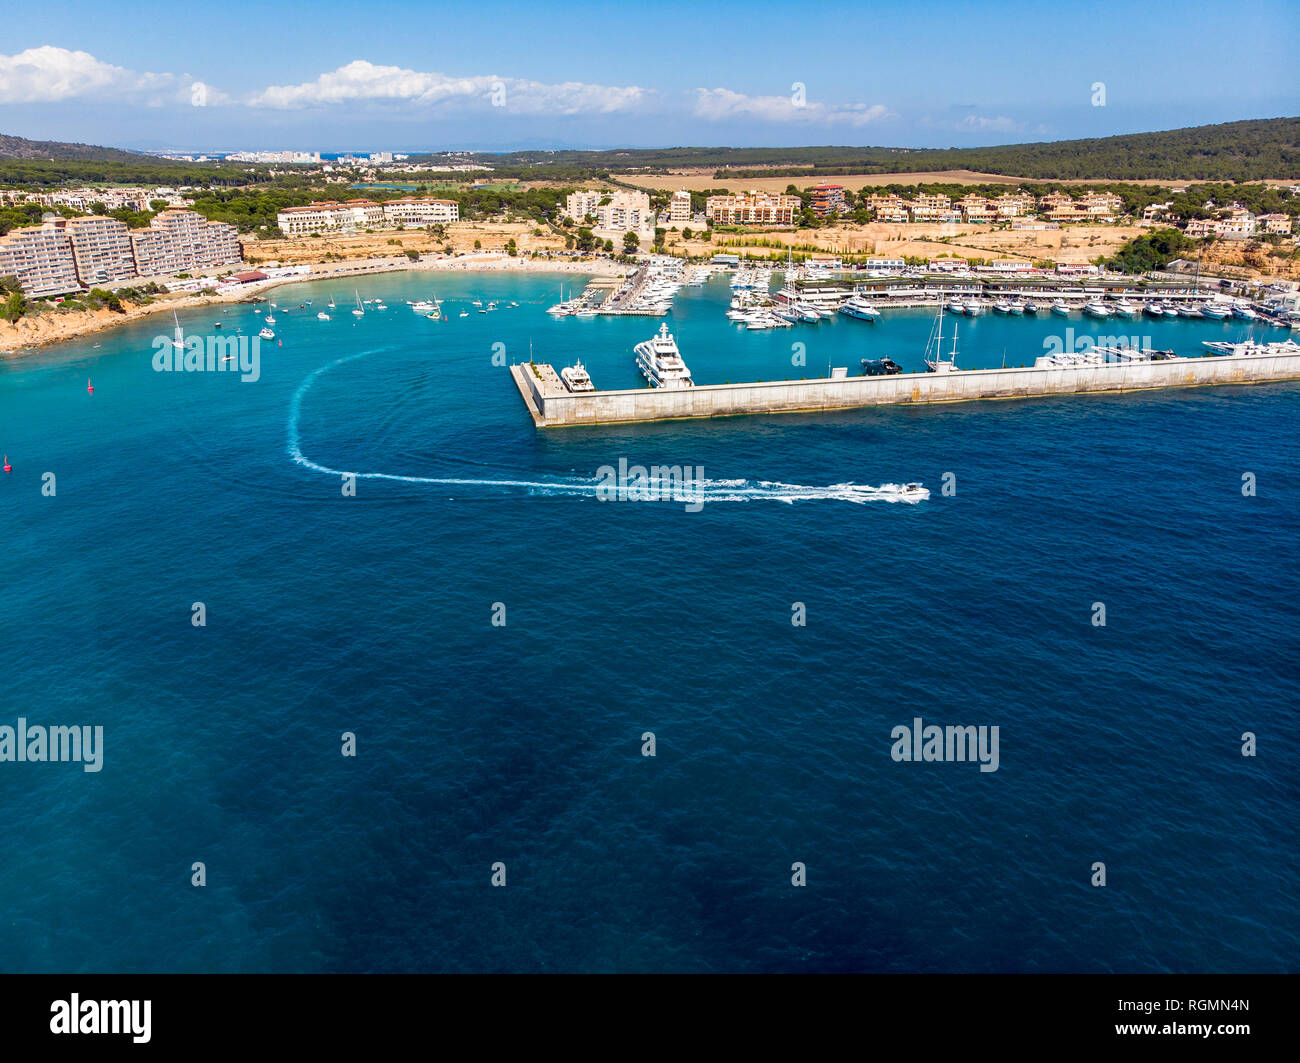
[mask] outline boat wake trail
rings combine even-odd
[[[875,486],[848,483],[814,486],[760,480],[691,478],[684,482],[650,476],[623,488],[624,493],[607,478],[557,477],[533,480],[502,478],[438,477],[340,469],[310,459],[302,450],[299,423],[303,400],[319,376],[343,364],[364,357],[369,351],[342,357],[311,372],[294,393],[290,404],[287,445],[288,456],[299,466],[329,476],[422,485],[495,490],[532,496],[613,498],[618,497],[640,497],[675,501],[724,502],[775,501],[788,503],[831,500],[860,504],[877,501],[914,503],[929,498],[929,491],[916,485],[886,484]]]

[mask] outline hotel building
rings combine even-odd
[[[15,229],[0,238],[0,275],[14,275],[28,296],[53,296],[80,290],[71,241],[66,231],[63,218],[47,220],[42,225]]]
[[[136,276],[136,266],[129,228],[117,219],[100,216],[68,218],[65,229],[70,239],[76,273],[81,283],[85,286],[130,279]]]
[[[407,197],[383,202],[382,207],[385,224],[392,226],[417,227],[427,227],[434,224],[446,224],[459,221],[459,206],[457,201],[424,197]]]
[[[370,228],[383,228],[385,224],[384,205],[365,199],[340,202],[329,201],[313,203],[305,206],[287,208],[277,213],[277,226],[287,235],[296,235],[324,232],[352,233]]]
[[[797,196],[750,191],[742,194],[708,197],[706,204],[706,218],[715,225],[793,225],[802,207],[801,199]]]

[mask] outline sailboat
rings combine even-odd
[[[185,345],[184,342],[183,331],[180,325],[176,312],[174,310],[174,319],[175,325],[174,336],[171,342],[173,347],[179,350],[183,350]]]
[[[276,320],[273,313],[268,311],[265,316],[264,320],[267,325],[274,325]]]
[[[950,372],[956,369],[955,363],[957,339],[957,324],[954,323],[952,348],[949,359],[943,360],[941,351],[943,307],[941,303],[937,323],[937,334],[934,347],[934,358],[924,358],[924,363],[927,372],[942,373]]]
[[[336,308],[336,304],[334,299],[332,295],[329,300],[328,306],[331,310]]]
[[[354,316],[359,317],[364,316],[365,311],[362,307],[362,303],[359,296],[359,291],[355,291],[356,297],[356,308],[351,311]]]

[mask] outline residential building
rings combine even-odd
[[[996,206],[987,197],[972,193],[964,197],[960,202],[961,213],[967,222],[993,222],[997,216]]]
[[[1235,239],[1247,238],[1255,235],[1257,230],[1257,219],[1250,211],[1240,207],[1234,207],[1228,217],[1221,219],[1216,223],[1215,230],[1218,235],[1228,238]]]
[[[1188,221],[1184,231],[1187,237],[1200,238],[1217,235],[1216,228],[1217,223],[1212,219],[1195,219]]]
[[[88,287],[98,284],[130,279],[137,275],[133,250],[128,228],[122,221],[102,216],[88,216],[68,219],[65,228],[71,242],[77,276],[82,284]]]
[[[1289,215],[1278,213],[1257,216],[1256,220],[1264,233],[1271,234],[1289,235],[1292,231],[1293,220]]]
[[[670,223],[688,223],[692,220],[691,195],[688,190],[683,189],[673,193],[670,203],[669,218]]]
[[[706,218],[715,225],[780,225],[789,226],[794,224],[802,208],[800,196],[749,191],[741,194],[708,197],[706,204]]]
[[[945,194],[919,193],[911,203],[911,217],[913,221],[930,221],[951,220],[954,213],[950,197]]]
[[[997,217],[1003,219],[1021,217],[1032,213],[1035,205],[1033,196],[1027,193],[1005,193],[996,199],[996,209]]]
[[[570,194],[567,198],[564,211],[566,216],[581,225],[587,217],[595,218],[594,228],[608,233],[637,232],[653,233],[655,218],[650,207],[649,195],[645,192],[621,190],[581,190]]]
[[[885,195],[873,194],[869,201],[875,220],[887,222],[906,222],[908,218],[907,204],[895,193],[890,193]]]
[[[76,291],[80,289],[71,240],[66,231],[64,218],[49,218],[40,225],[15,229],[0,238],[0,276],[13,275],[17,278],[25,294],[32,296],[54,296]]]
[[[832,184],[822,184],[812,187],[811,192],[811,208],[816,215],[822,217],[845,212],[847,208],[845,201],[845,190],[843,186]]]
[[[242,256],[235,227],[224,223],[209,221],[195,211],[170,209],[161,212],[151,220],[149,228],[129,231],[137,274],[141,276],[166,275],[238,263]]]

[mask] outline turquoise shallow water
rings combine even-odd
[[[367,278],[361,296],[385,295],[391,310],[351,319],[348,286],[279,288],[279,343],[262,348],[261,380],[152,371],[154,320],[0,365],[0,443],[15,467],[0,485],[5,530],[0,615],[5,721],[103,724],[105,768],[0,763],[0,805],[9,815],[0,884],[0,968],[7,970],[1294,970],[1298,948],[1296,673],[1298,386],[1289,385],[536,432],[494,351],[588,365],[599,387],[638,386],[630,349],[657,321],[549,319],[561,278],[406,274]],[[684,290],[670,321],[700,382],[793,376],[791,343],[805,343],[809,375],[884,353],[915,369],[932,320],[924,311],[761,333],[739,332],[723,318],[727,287]],[[934,493],[926,504],[709,500],[698,514],[677,504],[599,503],[588,489],[596,468],[619,462],[700,465],[710,480],[817,486],[922,480]],[[918,715],[937,723],[1000,726],[1000,768],[893,762],[890,729]],[[1022,364],[1078,319],[962,321],[961,364]],[[1246,336],[1240,323],[1144,322],[1105,325],[1190,354],[1202,339]],[[402,304],[434,290],[452,314],[444,324],[417,318]],[[408,479],[361,478],[356,499],[311,465]],[[220,316],[225,329],[258,327],[250,306]],[[467,302],[476,295],[522,305],[479,316]],[[191,334],[218,318],[211,310],[181,316]],[[331,323],[313,317],[332,292],[342,305]],[[1259,757],[1239,755],[1244,730],[1259,734]],[[342,731],[357,733],[359,756],[339,756]],[[508,888],[489,886],[493,861],[507,864]],[[808,887],[790,887],[792,862],[807,864]],[[207,863],[207,887],[189,886],[194,860]],[[1088,885],[1095,860],[1109,869],[1104,890]],[[644,731],[657,734],[658,757],[639,755]],[[194,601],[206,603],[208,626],[190,625]],[[1089,623],[1095,601],[1107,603],[1107,627]],[[57,496],[40,495],[43,472],[57,474]],[[1245,471],[1258,476],[1258,496],[1241,496]],[[807,627],[790,625],[793,602],[806,605]],[[507,626],[491,626],[493,602],[506,604]]]

